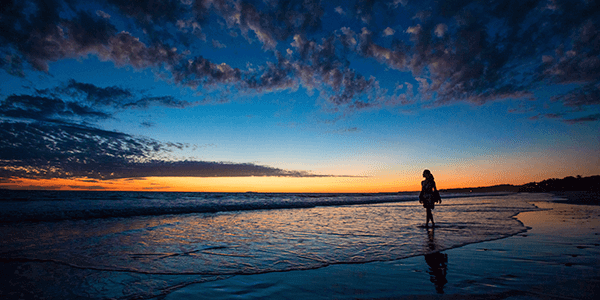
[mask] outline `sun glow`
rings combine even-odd
[[[48,190],[83,190],[197,192],[250,192],[325,193],[390,193],[402,191],[419,191],[420,187],[422,168],[412,166],[406,169],[391,169],[372,172],[358,172],[366,175],[360,176],[302,177],[269,176],[231,177],[146,177],[103,180],[88,178],[52,179],[9,178],[0,183],[0,188],[31,190],[39,189]],[[507,184],[518,185],[550,178],[561,178],[574,175],[582,175],[587,176],[596,174],[592,165],[589,170],[583,169],[577,174],[554,171],[545,171],[550,169],[547,162],[532,160],[529,165],[522,165],[516,160],[500,165],[489,162],[472,162],[455,165],[434,165],[426,167],[434,174],[438,189],[445,189],[479,187]],[[349,170],[332,169],[325,172],[331,174],[349,174]]]
[[[150,177],[144,178],[101,180],[95,180],[86,178],[70,179],[14,179],[0,184],[2,188],[16,189],[73,190],[137,191],[208,192],[289,192],[316,193],[341,193],[364,192],[368,193],[385,192],[410,191],[418,190],[418,181],[414,185],[400,186],[398,178],[385,179],[373,177],[307,177],[303,178],[291,177],[210,177],[206,178],[190,177]]]

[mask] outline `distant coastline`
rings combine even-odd
[[[600,205],[600,175],[586,177],[578,176],[577,177],[569,176],[562,179],[553,178],[544,180],[540,182],[532,182],[521,185],[513,185],[507,184],[484,187],[450,189],[444,189],[439,191],[442,193],[480,193],[507,192],[552,193],[559,197],[567,199],[559,202],[574,204]]]
[[[440,189],[440,192],[445,193],[481,193],[504,192],[515,192],[515,193],[520,191],[521,186],[517,185],[503,184],[500,185],[481,187],[457,188],[453,189]]]
[[[521,185],[517,185],[505,184],[492,186],[449,189],[441,189],[440,191],[448,193],[477,193],[500,192],[558,192],[579,191],[600,192],[600,175],[596,175],[587,177],[576,176],[578,177],[569,176],[562,179],[553,178],[544,180],[540,182],[532,182]]]

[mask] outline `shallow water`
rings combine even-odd
[[[166,295],[188,284],[224,279],[236,275],[313,269],[335,264],[358,263],[395,260],[508,236],[524,231],[525,227],[513,217],[518,213],[537,209],[527,201],[545,200],[551,196],[536,194],[485,195],[475,197],[446,199],[433,210],[436,223],[435,238],[423,238],[429,234],[424,227],[425,212],[412,195],[365,195],[227,194],[178,193],[165,195],[161,193],[110,194],[92,193],[92,197],[78,199],[71,194],[67,196],[57,193],[55,200],[37,196],[15,201],[0,201],[6,211],[16,211],[11,220],[0,225],[0,261],[5,271],[0,284],[4,285],[2,298],[19,298],[18,293],[23,290],[50,298],[147,298]],[[217,212],[197,212],[199,207],[211,207]],[[135,213],[140,206],[153,214]],[[34,217],[53,221],[31,221]],[[118,211],[117,217],[109,217],[112,211]],[[190,214],[181,207],[192,207]]]

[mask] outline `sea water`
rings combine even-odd
[[[436,252],[469,244],[511,236],[527,229],[514,216],[518,213],[537,209],[528,202],[551,199],[547,194],[509,194],[445,195],[443,203],[435,208],[435,240],[427,239],[424,208],[418,203],[416,193],[392,194],[273,194],[251,193],[203,193],[3,191],[0,195],[0,298],[16,299],[33,295],[53,299],[93,298],[141,299],[163,296],[191,284],[224,279],[234,276],[321,268],[330,265],[396,260]]]

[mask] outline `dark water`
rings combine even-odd
[[[510,236],[525,230],[524,226],[512,217],[520,212],[536,209],[526,201],[536,201],[549,196],[534,194],[479,195],[468,197],[450,195],[434,211],[437,228],[434,246],[423,227],[425,212],[416,200],[416,194],[272,194],[91,192],[18,192],[4,191],[0,203],[0,265],[4,270],[1,281],[0,297],[17,299],[20,291],[53,299],[74,298],[113,298],[132,299],[165,296],[181,287],[194,283],[218,280],[237,275],[312,269],[337,264],[395,260],[478,242]]]

